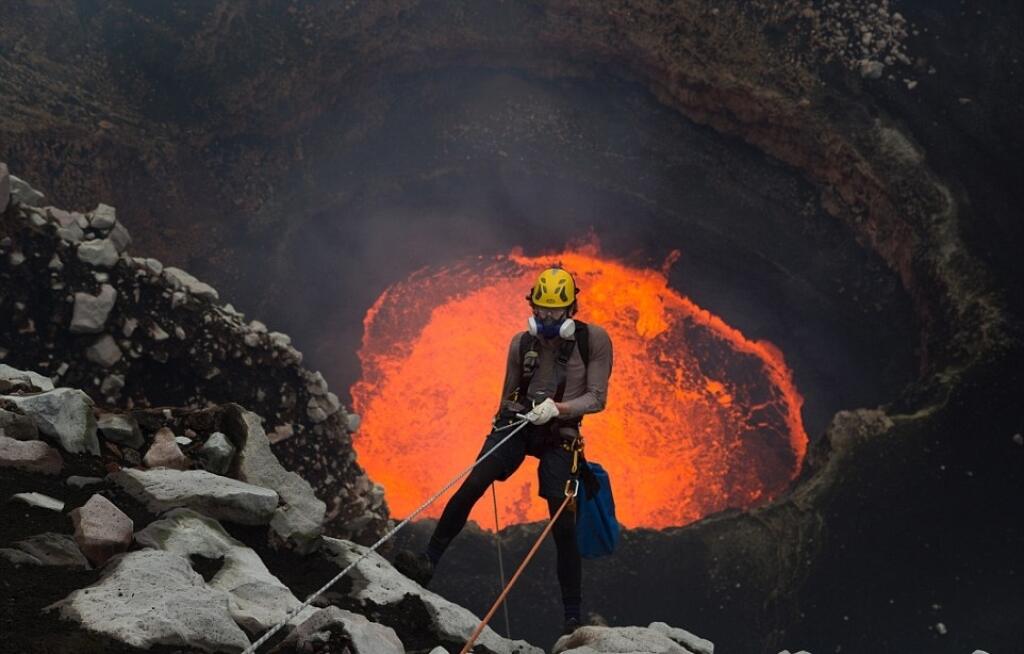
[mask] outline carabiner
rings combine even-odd
[[[565,496],[568,497],[574,498],[578,495],[579,479],[568,479],[566,482],[565,492]],[[572,490],[570,492],[570,486],[572,486]]]

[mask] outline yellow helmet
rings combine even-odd
[[[551,308],[560,308],[572,306],[576,299],[577,289],[573,278],[570,273],[561,268],[553,267],[543,271],[539,276],[528,299],[533,305]]]

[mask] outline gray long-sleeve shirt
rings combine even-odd
[[[566,368],[566,384],[562,402],[566,406],[558,418],[572,418],[604,410],[607,398],[608,384],[612,362],[612,344],[607,332],[602,327],[588,323],[589,337],[589,364],[585,366],[578,348],[574,348]],[[557,388],[555,370],[555,365],[562,338],[539,339],[539,356],[538,363],[528,389],[528,398],[539,400],[553,396]],[[502,392],[502,400],[507,399],[518,386],[521,374],[519,346],[522,335],[522,331],[513,337],[509,349],[505,379]]]

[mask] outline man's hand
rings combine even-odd
[[[550,397],[539,404],[534,406],[532,410],[525,415],[526,419],[535,425],[543,425],[559,415],[559,411],[555,403]]]

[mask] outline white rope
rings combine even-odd
[[[457,481],[466,475],[525,426],[530,423],[523,416],[519,416],[522,420],[511,432],[473,463],[461,472],[390,531],[373,544],[370,548],[340,572],[326,584],[307,598],[302,604],[291,610],[282,622],[274,626],[255,642],[242,652],[242,654],[252,654],[321,594],[325,592],[360,562],[393,536],[408,523],[454,485]],[[496,430],[505,429],[516,423],[511,424]]]

